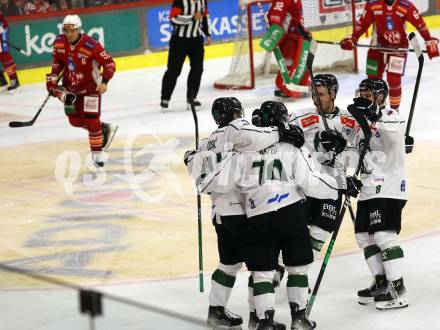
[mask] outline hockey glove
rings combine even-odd
[[[411,136],[405,136],[405,150],[407,154],[411,153],[413,149],[414,143],[414,138]]]
[[[51,96],[55,96],[54,91],[54,90],[58,88],[58,76],[55,74],[46,74],[46,86],[47,90]]]
[[[188,165],[188,163],[192,161],[194,157],[195,153],[196,155],[196,150],[189,150],[185,152],[184,157],[184,163],[187,167]]]
[[[346,147],[346,141],[342,135],[342,134],[335,130],[325,131],[315,133],[315,148],[318,152],[320,143],[326,152],[333,151],[337,154],[341,153]]]
[[[346,37],[340,41],[340,47],[344,50],[353,50],[357,41],[355,38],[351,37]]]
[[[431,37],[431,38],[425,41],[426,48],[429,58],[431,59],[439,56],[439,52],[438,45],[439,40],[437,38]]]
[[[56,97],[67,106],[70,106],[74,104],[76,100],[76,95],[73,93],[68,91],[63,88],[55,88],[57,89],[52,89],[52,95]]]
[[[347,194],[348,196],[356,198],[358,195],[363,185],[361,181],[355,177],[354,176],[342,177],[338,176],[340,177],[336,177],[336,179],[338,183],[339,189],[338,188],[339,193],[343,194]]]
[[[304,144],[305,140],[304,138],[304,134],[302,130],[299,126],[293,125],[289,125],[289,128],[287,128],[285,123],[279,123],[278,125],[280,137],[279,141],[281,142],[285,142],[293,145],[298,148],[301,148]]]
[[[380,118],[382,114],[382,113],[379,107],[372,101],[362,97],[358,97],[353,99],[354,103],[348,106],[348,109],[353,110],[357,110],[361,111],[366,118],[372,122],[377,122]]]

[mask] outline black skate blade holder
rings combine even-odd
[[[103,314],[102,309],[102,295],[101,293],[89,290],[80,290],[79,294],[80,306],[80,312],[83,314],[89,314],[89,319],[90,329],[95,329],[94,325],[94,321],[95,317]]]

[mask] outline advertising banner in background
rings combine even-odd
[[[116,13],[100,13],[93,15],[81,15],[84,32],[95,38],[113,55],[117,53],[134,51],[142,48],[142,42],[139,21],[139,14],[134,11],[123,11]],[[11,22],[10,26],[10,39],[13,44],[21,48],[29,55],[28,57],[16,51],[12,51],[15,60],[18,65],[22,64],[35,66],[39,64],[47,63],[51,61],[52,46],[57,34],[63,33],[61,24],[63,17],[56,17],[43,20],[22,21],[18,22]]]
[[[212,37],[214,41],[231,40],[236,36],[238,23],[238,1],[228,0],[213,2],[209,2],[208,7],[210,15],[210,20]],[[167,47],[171,36],[172,27],[169,18],[170,5],[147,9],[146,20],[147,34],[150,48],[154,49]],[[266,25],[263,14],[259,10],[258,6],[254,6],[252,10],[252,16],[254,35],[261,36],[266,30]],[[266,12],[269,6],[268,4],[263,4],[264,11]]]

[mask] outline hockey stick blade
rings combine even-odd
[[[24,127],[28,127],[33,125],[43,109],[45,105],[49,99],[51,95],[49,94],[48,94],[45,99],[43,103],[40,107],[37,112],[34,116],[30,121],[23,122],[13,121],[9,123],[9,127],[13,128]]]
[[[291,83],[287,83],[289,84],[285,84],[285,85],[288,90],[303,93],[311,93],[311,91],[312,91],[310,86],[306,86],[298,85]]]

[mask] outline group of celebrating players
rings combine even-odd
[[[406,151],[401,121],[397,111],[386,107],[388,87],[384,80],[376,78],[363,80],[359,85],[356,98],[349,108],[362,114],[368,122],[372,135],[368,142],[351,113],[334,105],[339,88],[336,77],[331,74],[319,74],[314,77],[313,108],[295,111],[289,115],[282,102],[267,101],[253,112],[252,123],[243,117],[243,107],[235,97],[218,98],[213,102],[212,115],[218,127],[207,139],[202,140],[198,149],[186,151],[184,160],[201,193],[209,194],[212,201],[212,219],[218,237],[219,265],[213,274],[209,303],[208,324],[214,328],[220,326],[231,329],[241,329],[242,318],[229,312],[226,307],[237,274],[244,262],[251,273],[249,280],[249,329],[285,329],[285,325],[274,321],[275,305],[274,281],[280,283],[276,276],[279,259],[284,263],[287,274],[287,292],[292,318],[291,329],[313,329],[317,324],[307,318],[306,312],[309,290],[308,272],[310,266],[335,228],[341,207],[341,195],[359,197],[354,225],[356,240],[364,255],[374,279],[371,286],[358,292],[359,304],[374,303],[377,309],[383,310],[408,307],[401,267],[403,252],[397,240],[401,227],[401,215],[407,199],[407,184],[405,170],[405,152],[410,152],[411,146]],[[362,162],[360,180],[353,176],[347,176],[346,166],[356,167],[359,160],[359,152],[366,144],[368,152]]]

